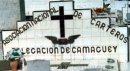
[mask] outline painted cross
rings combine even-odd
[[[81,35],[72,35],[67,38],[69,39],[65,38],[65,26],[64,21],[66,20],[73,19],[73,15],[64,15],[64,7],[63,6],[59,6],[59,15],[57,15],[51,16],[51,20],[59,20],[60,22],[60,37],[62,38],[57,39],[57,37],[53,36],[44,36],[47,38],[53,42],[51,43],[58,44],[69,44],[67,43],[72,44],[73,43],[75,39],[79,37]]]
[[[64,20],[71,19],[73,19],[73,15],[64,15],[64,8],[65,7],[61,6],[59,8],[59,15],[51,16],[51,20],[60,20],[60,35],[61,37],[65,37],[65,29]]]

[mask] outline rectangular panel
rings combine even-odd
[[[101,45],[101,37],[92,37],[91,40],[92,40],[92,44],[95,45]]]
[[[60,36],[61,32],[60,34],[60,29],[52,29],[51,31],[51,35],[54,36],[58,37],[56,38],[62,37]]]
[[[104,45],[109,45],[110,44],[110,40],[109,37],[101,37],[101,43],[99,44]],[[107,41],[107,42],[106,43],[106,41]]]
[[[33,39],[28,39],[27,42],[27,47],[35,47],[35,44],[36,40],[32,38]]]
[[[64,10],[68,11],[71,10],[69,11],[73,10],[73,3],[71,2],[64,2],[64,7],[65,5]]]
[[[39,15],[42,16],[40,15],[44,13],[42,12],[33,12],[33,19],[37,17],[37,19]],[[40,18],[41,18],[41,17],[40,16]]]
[[[71,55],[69,54],[64,54],[63,57],[64,60],[68,60],[71,59]]]
[[[83,32],[82,34],[82,29],[74,29],[74,34],[80,34],[82,37]]]
[[[107,31],[109,23],[109,19],[107,18],[103,18],[95,19],[97,21],[92,21],[93,24],[91,24],[91,15],[91,10],[77,10],[78,11],[73,10],[72,2],[51,2],[50,5],[52,11],[53,7],[57,10],[59,10],[59,6],[64,6],[64,14],[67,15],[72,15],[71,17],[69,20],[62,16],[61,17],[62,22],[61,25],[65,24],[65,38],[69,39],[68,38],[69,36],[76,35],[80,35],[79,37],[74,40],[74,43],[65,45],[53,44],[52,40],[47,38],[44,36],[53,36],[57,38],[57,39],[62,37],[60,35],[63,33],[61,32],[60,31],[60,20],[57,19],[57,17],[53,18],[53,20],[51,20],[51,16],[47,17],[47,19],[45,19],[31,27],[26,31],[25,31],[21,34],[14,40],[9,43],[5,46],[3,46],[4,50],[4,54],[5,53],[10,49],[13,47],[17,47],[24,48],[25,53],[26,52],[26,48],[30,48],[29,50],[30,54],[25,54],[30,56],[27,57],[27,60],[41,59],[56,60],[69,60],[67,59],[76,60],[84,60],[82,59],[88,60],[107,59],[108,57],[111,58],[118,59],[121,61],[126,61],[127,59],[127,43],[124,43],[125,40],[124,37],[127,37],[127,27],[117,27],[113,26]],[[82,7],[81,5],[85,5],[83,7],[91,7],[94,5],[92,5],[90,4],[96,3],[94,6],[99,7],[102,2],[101,0],[96,1],[94,0],[84,0],[84,4],[83,2],[78,0],[79,3],[75,2],[75,5],[81,4],[79,9],[83,8]],[[75,53],[71,53],[71,52],[67,54],[68,53],[61,54],[61,47],[68,47],[73,48],[71,47],[76,47],[75,51],[77,52]],[[53,52],[51,55],[50,50],[50,48],[57,47],[58,47],[59,51],[56,56]],[[15,31],[3,31],[2,34],[4,35],[2,35],[4,39],[10,35],[10,34]],[[45,49],[43,50],[47,52],[44,54],[38,54],[37,49],[38,48],[40,48],[40,52],[44,46]],[[89,52],[85,52],[83,53],[82,49],[84,46],[87,47],[89,47]],[[18,28],[22,27],[27,21],[23,22],[18,22]],[[38,17],[38,15],[40,15],[44,12],[35,12],[34,15],[34,17]],[[43,4],[39,2],[33,4],[36,5],[31,8],[38,8],[38,4]],[[26,15],[30,15],[30,12],[34,10],[32,9],[28,9],[30,10],[26,11]],[[74,17],[73,15],[77,15],[76,13],[82,13],[82,15],[80,16]],[[57,12],[52,15],[55,16],[60,14],[60,11]],[[81,52],[80,54],[80,49],[76,49],[79,47],[81,48]],[[36,51],[35,52],[33,55],[32,51]],[[101,23],[97,23],[98,20]],[[118,47],[114,49],[115,48],[113,46]],[[86,6],[86,4],[90,6]],[[43,8],[46,6],[42,6]],[[120,31],[120,35],[118,35],[119,33]],[[32,3],[27,2],[30,4]],[[105,27],[104,28],[102,28],[103,26]],[[104,22],[105,24],[105,26],[104,26]],[[40,56],[44,55],[43,56],[43,57]],[[49,5],[49,0],[48,3]],[[73,16],[73,20],[72,17],[72,16]],[[62,20],[65,19],[64,21]],[[112,31],[115,30],[114,32]],[[34,50],[31,49],[33,48]]]
[[[19,42],[19,47],[27,47],[27,39],[19,39],[18,44]],[[32,43],[32,45],[33,45],[33,44]]]
[[[40,29],[41,25],[40,27],[40,22],[36,22],[38,23],[34,25],[33,28],[34,29]]]
[[[18,28],[17,29],[21,27],[27,23],[29,21],[24,21],[20,22],[17,22],[17,26]]]
[[[77,29],[82,28],[82,20],[75,20],[74,23],[74,28]]]
[[[89,10],[82,10],[81,12],[82,14],[81,19],[85,20],[84,19],[88,20],[86,19],[91,19],[91,9]],[[80,11],[79,12],[80,14]]]
[[[27,35],[28,31],[26,31],[24,32],[20,34],[19,35],[20,40],[22,38],[27,38]]]
[[[93,57],[91,58],[99,60],[103,57],[101,55],[95,54],[91,56]],[[94,63],[95,63],[95,62],[94,61]]]
[[[92,33],[91,28],[86,28],[88,29],[83,29],[83,35],[81,36],[86,37],[91,37],[92,35]]]
[[[65,20],[65,29],[70,28],[68,29],[73,29],[74,28],[74,24],[75,24],[73,20]]]
[[[120,54],[127,54],[127,52],[126,52],[128,48],[124,48],[127,46],[118,46]]]
[[[75,38],[74,45],[77,46],[82,46],[83,44],[83,39],[79,37],[76,39]]]
[[[65,37],[68,38],[70,36],[74,35],[74,33],[73,28],[71,29],[66,29],[65,32]]]
[[[91,28],[92,31],[91,34],[92,37],[98,37],[102,34],[100,34],[100,29],[96,28]]]
[[[42,29],[51,29],[51,22],[49,21],[42,21],[41,24]]]
[[[93,0],[83,0],[81,1],[75,1],[76,6],[75,7],[76,9],[80,9],[91,8],[96,8],[99,7],[97,8],[103,7],[103,0],[95,0],[97,1]]]
[[[51,27],[52,29],[56,29],[60,28],[60,21],[59,20],[55,20],[53,21],[52,19],[51,23]],[[47,24],[48,24],[48,23],[47,22]],[[62,23],[61,24],[62,26]]]
[[[35,32],[34,33],[36,38],[42,38],[43,36],[42,30],[35,30]]]
[[[46,39],[44,39],[43,44],[44,47],[50,47],[54,46],[54,45],[50,39],[49,41],[46,37]]]
[[[88,45],[86,46],[92,45],[92,38],[90,37],[86,37],[88,38],[83,38],[83,45],[85,46]]]
[[[44,45],[43,41],[44,42],[43,38],[38,38],[34,41],[37,41],[35,43],[35,47],[43,47]]]
[[[103,18],[99,20],[102,22],[100,23],[105,23],[105,27],[108,27],[106,26],[110,25],[109,18]]]
[[[65,10],[64,13],[66,15],[73,15],[74,14],[74,10]],[[68,6],[67,8],[69,8]]]
[[[2,38],[3,40],[14,32],[15,31],[2,31]]]
[[[77,55],[76,54],[75,59],[80,60],[84,59],[83,58],[83,55]]]
[[[91,25],[91,19],[86,19],[88,20],[82,20],[83,24],[83,28],[85,29],[90,28],[94,25]]]
[[[100,30],[100,33],[102,37],[107,36],[105,35],[109,36],[110,35],[106,35],[110,33],[102,30]]]
[[[45,0],[43,1],[39,0],[35,1],[29,0],[25,0],[25,12],[26,16],[31,15],[32,15],[33,10],[34,11],[47,10],[49,9],[49,0]]]
[[[54,8],[53,7],[57,10],[59,10],[59,3],[55,2],[50,2],[51,4],[50,3],[50,8]],[[56,14],[59,15],[59,13]]]
[[[120,54],[119,56],[119,60],[122,62],[126,62],[127,61],[127,57],[126,54]]]
[[[43,36],[47,36],[52,35],[51,29],[46,29],[48,30],[42,30],[43,38],[45,37]]]
[[[121,34],[120,37],[121,37],[122,34],[123,37],[123,34],[126,38],[127,34],[127,27],[119,27],[119,30]]]
[[[35,34],[36,36],[35,32],[38,32],[35,30],[28,30],[27,32],[27,36],[26,34],[27,38],[35,38]]]
[[[13,39],[15,40],[11,41],[13,43],[12,47],[16,47],[15,48],[19,47],[18,40],[19,39]]]
[[[118,45],[119,43],[118,42],[119,40],[115,37],[109,37],[110,43],[112,45]]]
[[[85,56],[84,54],[84,59],[87,59],[91,60],[92,58],[92,54],[86,54]]]

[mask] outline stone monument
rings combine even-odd
[[[46,60],[42,60],[38,59],[39,60],[35,60],[27,61],[27,71],[51,71],[50,68],[50,61]]]

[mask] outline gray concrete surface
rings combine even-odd
[[[3,30],[15,29],[16,27],[16,21],[20,20],[20,13],[19,0],[0,0],[0,31]]]
[[[27,61],[27,71],[51,71],[50,68],[50,61],[46,60],[30,60],[32,61]]]

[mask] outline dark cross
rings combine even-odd
[[[73,19],[73,15],[64,15],[64,8],[65,7],[61,6],[59,8],[59,15],[51,16],[51,20],[60,20],[60,35],[61,37],[65,37],[65,29],[64,20],[67,19],[65,20],[72,19]]]

